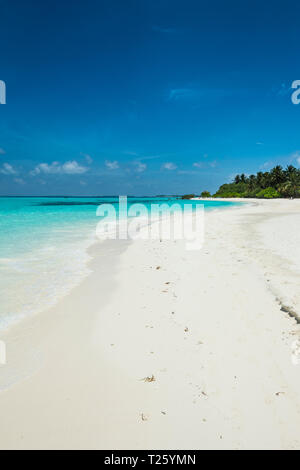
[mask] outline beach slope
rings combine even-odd
[[[184,241],[139,241],[131,243],[112,241],[97,244],[92,250],[91,275],[54,307],[39,315],[22,321],[0,337],[7,345],[7,366],[0,366],[0,449],[300,449],[299,425],[300,421],[300,362],[296,350],[300,335],[298,315],[300,311],[300,201],[275,200],[271,201],[256,201],[235,209],[215,211],[205,216],[206,228],[204,247],[199,251],[186,251]]]

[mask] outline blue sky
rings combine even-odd
[[[299,23],[300,3],[295,1],[269,1],[135,0],[59,0],[13,0],[0,0],[1,18],[0,41],[0,77],[7,85],[7,105],[0,105],[0,195],[91,195],[132,194],[141,195],[197,193],[205,189],[213,191],[237,173],[251,173],[276,164],[300,164],[300,107],[291,103],[291,83],[300,78],[299,47]]]

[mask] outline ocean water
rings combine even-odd
[[[60,298],[68,292],[89,273],[87,265],[89,258],[87,249],[96,239],[96,228],[99,221],[96,212],[99,205],[108,203],[113,204],[117,214],[119,209],[118,198],[10,198],[0,197],[0,330],[4,329],[27,315],[39,312],[52,305]],[[151,203],[184,204],[189,204],[192,211],[198,203],[203,204],[203,201],[181,201],[174,198],[128,198],[128,207],[135,203],[142,203],[149,207]],[[204,201],[205,211],[232,206],[238,204],[225,201]]]

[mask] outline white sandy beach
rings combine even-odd
[[[300,314],[300,200],[254,201],[241,208],[215,211],[206,215],[206,234],[204,248],[199,251],[186,251],[184,242],[137,241],[133,243],[109,241],[95,245],[92,250],[91,275],[54,307],[41,314],[23,321],[0,336],[7,345],[7,365],[0,367],[0,449],[300,449],[300,366],[292,362],[292,346],[300,337],[300,326],[290,314]],[[155,380],[148,382],[142,379],[153,376]]]

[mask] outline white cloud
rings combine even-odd
[[[209,161],[203,162],[197,162],[193,163],[193,165],[194,167],[199,169],[203,168],[207,168],[207,166],[212,167],[210,168],[215,168],[217,166],[217,162],[215,159],[214,161],[207,162]],[[204,157],[207,158],[207,155]]]
[[[15,177],[14,182],[18,184],[23,185],[25,184],[25,181],[21,178],[16,178]]]
[[[229,88],[213,88],[193,87],[189,87],[175,88],[169,89],[166,98],[167,102],[190,103],[199,105],[202,101],[213,100],[215,101],[233,96],[239,96],[243,95],[248,94],[248,90]]]
[[[13,166],[7,163],[4,163],[2,166],[1,170],[0,168],[0,173],[6,175],[13,175],[17,174],[17,172],[13,167]]]
[[[0,148],[0,155],[5,155],[6,153],[4,149],[2,148]]]
[[[93,159],[90,155],[85,153],[81,153],[81,154],[85,159],[86,161],[89,165],[93,163]]]
[[[66,162],[62,167],[62,171],[67,174],[82,174],[87,172],[88,170],[87,168],[80,165],[75,161],[68,161],[70,162]]]
[[[161,158],[161,155],[143,155],[136,152],[130,151],[124,151],[126,152],[122,152],[126,155],[132,156],[134,157],[138,157],[136,158],[139,159],[134,161],[146,160],[150,160],[157,159]]]
[[[174,163],[170,162],[166,162],[168,163],[163,164],[162,168],[170,171],[171,170],[176,170],[177,168],[177,167]]]
[[[136,152],[130,151],[124,151],[126,152],[122,152],[126,155],[134,156],[138,157],[140,155]]]
[[[89,169],[79,164],[75,161],[69,161],[61,165],[59,162],[54,162],[50,164],[44,163],[39,164],[35,168],[31,173],[32,176],[43,174],[59,174],[76,175],[86,173]]]
[[[105,163],[106,167],[110,170],[115,170],[119,168],[119,164],[117,160],[113,161],[106,160]]]
[[[169,101],[190,100],[193,99],[197,95],[197,91],[191,88],[179,88],[175,89],[172,89],[169,91],[168,100]]]
[[[272,161],[268,161],[266,162],[260,166],[260,170],[268,170],[272,168],[273,164],[273,162]]]
[[[291,156],[291,159],[294,160],[296,160],[297,163],[300,167],[300,151],[298,151],[294,152]]]
[[[137,161],[133,163],[136,165],[136,171],[140,173],[144,172],[147,168],[147,164]]]

